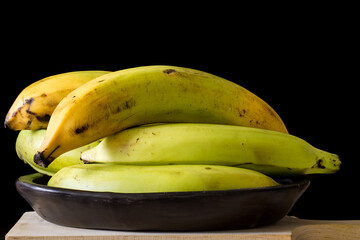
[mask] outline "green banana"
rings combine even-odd
[[[315,148],[305,141],[292,135],[270,130],[237,126],[210,124],[174,123],[176,124],[164,124],[141,126],[128,129],[107,137],[96,147],[81,153],[81,159],[86,162],[94,162],[124,164],[141,165],[195,164],[204,164],[234,166],[256,170],[271,176],[278,175],[296,175],[326,173],[333,173],[338,170],[341,163],[337,155]]]
[[[38,172],[51,176],[64,167],[77,164],[81,164],[83,163],[80,159],[81,152],[92,148],[96,146],[101,140],[96,141],[92,143],[78,148],[70,151],[63,154],[57,158],[46,168],[40,166],[34,163],[33,157],[45,136],[46,130],[41,128],[40,130],[21,130],[18,135],[16,142],[16,152],[19,158],[29,165]]]
[[[35,82],[28,86],[21,92],[13,103],[6,116],[4,123],[5,127],[15,130],[25,130],[23,129],[32,130],[43,129],[47,127],[50,118],[54,110],[60,101],[69,93],[81,85],[95,78],[103,75],[109,73],[108,71],[74,71],[50,76]]]
[[[55,109],[49,123],[45,138],[34,157],[34,161],[38,164],[45,167],[58,156],[65,152],[127,128],[143,124],[163,122],[196,122],[238,125],[269,129],[287,133],[286,127],[276,112],[260,98],[237,84],[211,74],[191,69],[171,66],[147,66],[122,70],[99,77],[79,87],[65,97]]]
[[[279,184],[267,176],[252,170],[224,166],[202,165],[182,165],[160,166],[133,166],[102,164],[88,164],[86,165],[74,165],[62,169],[53,176],[48,182],[48,186],[81,190],[101,192],[134,193],[165,192],[213,191],[218,190],[225,190],[245,188],[253,188],[275,186]]]

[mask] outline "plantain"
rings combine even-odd
[[[74,72],[69,72],[50,76],[33,83],[24,89],[18,96],[7,113],[4,124],[8,128],[14,130],[25,130],[23,129],[32,130],[43,129],[47,127],[50,118],[55,108],[64,97],[73,90],[83,84],[95,78],[110,72],[107,71],[76,71]]]
[[[75,165],[64,168],[59,171],[49,180],[48,186],[71,189],[100,192],[133,193],[173,192],[210,191],[266,187],[275,186],[280,185],[271,178],[263,174],[251,170],[239,168],[223,166],[201,165],[183,165],[161,166],[131,166],[104,164],[90,164],[86,165]]]
[[[231,166],[236,166],[255,170],[271,176],[283,176],[311,174],[332,173],[338,171],[341,163],[338,155],[324,151],[314,147],[304,140],[295,136],[275,131],[248,127],[213,124],[173,123],[142,126],[128,129],[107,137],[97,146],[82,153],[80,158],[85,162],[90,162],[135,165],[159,165],[182,164],[205,164]]]
[[[286,127],[277,113],[264,101],[249,91],[239,85],[214,75],[200,71],[186,68],[170,66],[147,66],[122,70],[98,77],[79,87],[65,97],[55,109],[49,123],[45,138],[34,157],[34,161],[41,166],[46,167],[58,156],[65,152],[133,126],[151,123],[166,122],[182,122],[205,123],[236,125],[267,129],[287,133]]]

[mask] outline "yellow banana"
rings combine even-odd
[[[133,193],[166,192],[177,192],[227,190],[233,189],[275,186],[279,184],[269,177],[255,171],[233,167],[205,165],[183,165],[161,166],[131,166],[104,164],[90,164],[86,165],[75,165],[61,169],[49,180],[48,185],[54,187],[67,188],[71,189],[104,192]]]
[[[7,114],[4,125],[8,128],[15,130],[22,130],[26,129],[31,130],[46,128],[51,115],[58,103],[70,92],[81,85],[95,78],[108,73],[107,71],[77,71],[75,72],[71,72],[54,75],[40,80],[28,86],[19,94]]]
[[[186,68],[169,66],[147,66],[122,70],[99,77],[77,88],[63,99],[56,108],[50,120],[45,138],[34,158],[36,163],[45,167],[54,159],[62,153],[101,138],[130,127],[148,123],[167,122],[195,122],[240,125],[274,130],[287,133],[286,127],[276,112],[266,103],[261,99],[241,86],[211,74],[196,70]]]
[[[99,140],[92,143],[70,151],[65,153],[61,155],[57,158],[46,168],[40,166],[34,163],[33,157],[44,138],[46,130],[44,128],[39,130],[21,130],[18,135],[16,142],[16,151],[19,158],[30,165],[34,169],[38,172],[51,176],[64,167],[77,164],[81,164],[83,163],[80,159],[80,154],[84,151],[93,148],[101,141]]]
[[[297,175],[319,173],[333,173],[338,170],[341,163],[337,155],[315,148],[305,141],[292,135],[274,131],[247,127],[211,124],[174,123],[143,126],[128,129],[107,137],[97,146],[81,153],[81,159],[86,162],[94,162],[124,164],[141,165],[199,164],[205,164],[231,166],[236,166],[253,169],[271,176],[278,175]]]

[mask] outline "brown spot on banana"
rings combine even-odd
[[[173,69],[167,69],[163,71],[165,74],[170,74],[177,71]]]
[[[24,102],[26,103],[23,105],[27,105],[28,103],[29,107],[29,109],[32,103],[33,103],[34,99],[32,96],[31,98],[27,99],[26,98]]]
[[[36,117],[38,121],[46,123],[49,122],[51,116],[48,114],[46,114],[42,116],[36,115]]]
[[[136,101],[134,99],[130,99],[130,100],[125,101],[123,105],[122,104],[122,109],[124,110],[129,109],[135,106],[136,105]]]
[[[89,125],[87,124],[83,126],[75,129],[75,133],[78,134],[79,134],[85,131],[89,128]]]
[[[236,108],[238,112],[239,116],[240,117],[244,117],[246,113],[246,110],[244,109],[240,110],[239,108]]]
[[[117,106],[114,110],[111,110],[111,112],[116,114],[117,113],[122,112],[120,111],[127,110],[132,108],[136,105],[136,101],[132,98],[130,99],[125,101],[121,104]]]
[[[315,162],[317,163],[313,166],[312,167],[312,168],[316,168],[325,169],[326,168],[323,164],[323,160],[321,159],[319,159]]]

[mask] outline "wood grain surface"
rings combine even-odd
[[[229,239],[244,240],[252,239],[261,240],[288,240],[293,239],[297,240],[312,239],[359,239],[360,233],[360,220],[328,221],[299,219],[295,217],[286,216],[282,220],[275,224],[259,228],[227,231],[181,232],[143,232],[113,231],[73,228],[56,225],[44,220],[34,212],[25,212],[24,214],[8,233],[5,240],[16,240],[20,239],[25,240],[32,240],[36,239],[43,240],[81,240],[85,239],[90,240],[116,240],[120,239],[133,240],[163,240],[167,239],[172,240],[185,239],[193,240],[197,239],[216,240],[225,240]]]

